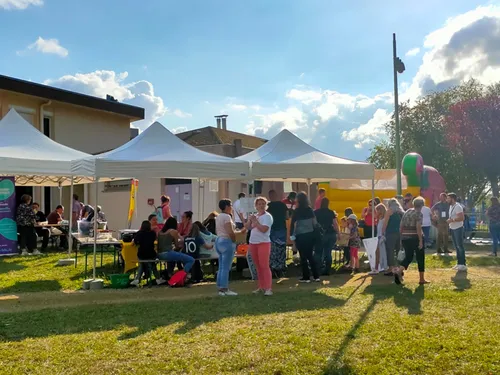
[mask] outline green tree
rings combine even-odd
[[[414,103],[406,102],[400,104],[400,124],[401,154],[404,155],[409,152],[417,152],[422,156],[425,163],[434,167],[439,171],[445,180],[449,191],[454,191],[465,197],[477,200],[486,187],[486,179],[483,173],[465,165],[462,153],[450,147],[445,129],[446,124],[443,120],[449,113],[450,107],[455,103],[480,97],[484,94],[486,88],[474,79],[460,85],[441,92],[431,93],[420,98]],[[375,164],[377,168],[395,168],[395,154],[394,150],[395,136],[395,122],[394,118],[384,126],[389,139],[380,143],[372,149],[368,161]]]

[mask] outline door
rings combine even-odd
[[[178,184],[176,185],[169,185],[165,186],[165,194],[170,197],[170,206],[172,215],[180,222],[181,217],[183,212],[192,210],[192,197],[191,190],[192,192],[191,184]]]
[[[180,185],[168,185],[166,186],[165,187],[165,193],[170,199],[170,205],[171,213],[179,222],[180,220]]]
[[[188,184],[184,185],[180,185],[180,215],[185,212],[188,211],[192,211],[192,186],[191,184]]]

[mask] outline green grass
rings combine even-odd
[[[136,373],[159,374],[457,374],[500,374],[500,326],[497,321],[500,305],[499,278],[492,280],[478,274],[454,283],[442,280],[427,287],[384,285],[372,285],[369,278],[361,278],[353,285],[276,293],[271,299],[260,296],[244,295],[233,298],[206,298],[183,301],[160,301],[24,311],[0,314],[0,360],[3,374],[125,374]]]
[[[389,278],[344,275],[331,277],[328,284],[298,285],[291,279],[276,287],[275,295],[269,298],[248,294],[250,283],[234,282],[233,287],[245,294],[232,298],[213,297],[214,285],[198,286],[190,290],[162,288],[65,294],[56,292],[24,295],[19,292],[57,291],[63,289],[75,290],[81,287],[83,267],[81,261],[77,268],[54,266],[60,254],[41,257],[0,259],[0,288],[2,294],[16,294],[21,300],[0,300],[0,374],[210,374],[314,375],[353,374],[465,374],[500,374],[500,264],[498,259],[479,256],[469,257],[469,274],[457,274],[447,269],[455,263],[454,258],[426,256],[431,284],[424,287],[416,286],[416,267],[412,265],[404,287],[391,284]],[[69,303],[67,297],[83,302],[79,307]],[[108,272],[110,258],[104,257]],[[33,298],[40,294],[42,301]]]
[[[77,290],[81,288],[84,278],[84,257],[79,256],[77,266],[65,266],[61,267],[56,265],[58,260],[67,257],[64,253],[50,253],[43,256],[19,257],[0,257],[0,294],[28,292],[67,290]],[[119,272],[117,267],[113,267],[113,255],[104,254],[103,268],[100,267],[100,259],[98,255],[97,276],[105,279],[105,285],[109,285],[109,274]],[[429,253],[426,257],[426,265],[427,269],[442,268],[450,268],[456,264],[456,257],[438,257]],[[472,256],[467,258],[469,266],[477,266],[500,265],[500,258],[491,258],[483,256]],[[300,276],[300,267],[291,267],[289,273],[290,277]],[[481,247],[472,247],[472,251],[480,251],[483,255],[489,248]],[[88,272],[87,277],[91,276],[92,261],[90,256],[88,262]],[[206,276],[209,280],[213,280],[214,276],[210,274],[212,268],[208,267]],[[236,274],[232,274],[233,279],[242,279]],[[367,269],[368,265],[363,266]]]

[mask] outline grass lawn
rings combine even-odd
[[[153,288],[137,290],[60,293],[59,289],[76,289],[81,285],[82,271],[73,267],[53,267],[58,255],[36,259],[16,258],[0,260],[0,286],[2,293],[15,294],[18,299],[0,300],[0,374],[273,374],[500,374],[500,263],[495,259],[477,256],[469,259],[469,273],[457,275],[449,269],[451,260],[427,256],[428,277],[433,283],[424,287],[417,286],[417,274],[413,265],[404,287],[396,286],[385,276],[368,277],[364,274],[331,276],[322,284],[299,285],[293,280],[286,280],[275,287],[275,295],[269,298],[250,294],[252,283],[237,281],[232,286],[242,294],[237,297],[215,297],[213,285],[196,286],[190,289]],[[34,293],[36,285],[41,282],[46,292]]]

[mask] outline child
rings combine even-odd
[[[350,249],[348,245],[348,237],[347,240],[344,236],[350,237],[350,230],[348,226],[347,217],[345,216],[341,218],[340,225],[340,230],[339,241],[338,239],[339,246],[342,246],[343,250],[343,262],[346,267],[350,264]]]
[[[348,245],[350,249],[350,268],[356,273],[359,269],[359,258],[358,254],[361,243],[358,226],[357,217],[355,214],[350,214],[347,219],[348,226],[350,233],[349,241]]]
[[[153,231],[150,221],[147,220],[142,222],[140,230],[135,235],[134,242],[138,247],[138,251],[137,256],[140,261],[145,261],[150,260],[153,262],[140,262],[139,265],[136,278],[131,283],[131,285],[139,286],[143,272],[148,277],[152,269],[152,271],[155,277],[157,285],[163,284],[167,281],[160,277],[156,267],[156,263],[153,261],[157,258],[157,254],[155,250],[156,232]]]

